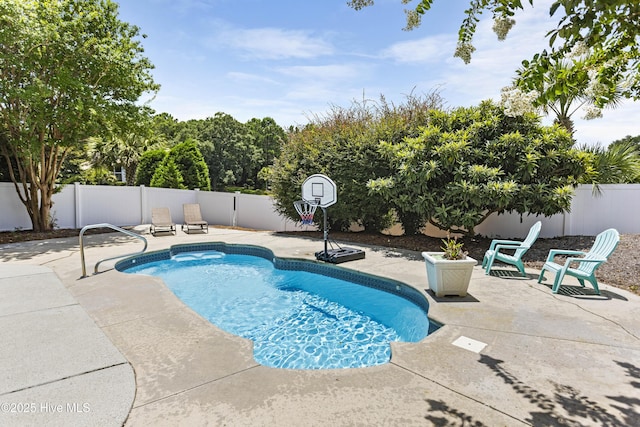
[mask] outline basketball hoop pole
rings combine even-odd
[[[316,260],[334,263],[339,263],[347,261],[361,259],[365,257],[364,251],[352,248],[341,248],[338,244],[338,249],[328,249],[330,243],[328,237],[329,231],[326,207],[334,205],[337,201],[337,186],[330,178],[322,174],[313,174],[305,179],[301,187],[302,200],[294,202],[294,206],[303,220],[303,224],[310,224],[309,219],[313,220],[313,215],[316,207],[321,207],[323,214],[323,231],[324,249],[315,253]]]
[[[324,248],[324,254],[326,258],[328,255],[328,232],[327,219],[326,208],[322,206],[323,218],[323,228]]]

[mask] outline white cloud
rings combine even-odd
[[[603,118],[591,120],[584,120],[580,117],[584,115],[580,111],[576,112],[573,117],[576,131],[574,136],[579,144],[598,145],[606,146],[615,140],[621,139],[627,136],[635,136],[640,135],[640,125],[638,121],[630,118],[635,118],[640,117],[640,103],[627,100],[614,109],[607,109],[603,110]]]
[[[434,63],[442,61],[453,54],[455,47],[455,41],[452,36],[444,35],[437,35],[439,36],[428,37],[415,40],[405,41],[394,44],[381,52],[382,57],[389,58],[402,63]]]
[[[334,64],[332,65],[305,66],[278,67],[278,72],[287,76],[292,76],[300,79],[323,80],[346,80],[356,78],[361,75],[361,72],[357,66],[351,65]]]
[[[443,84],[443,96],[453,106],[464,106],[475,105],[485,99],[499,99],[501,88],[510,85],[516,74],[516,70],[522,66],[522,60],[531,58],[535,52],[539,52],[546,47],[544,20],[548,22],[547,9],[526,7],[517,19],[517,23],[504,41],[498,41],[492,30],[493,20],[486,16],[478,25],[473,43],[476,49],[469,64],[465,64],[461,59],[453,57],[454,48],[446,46],[445,42],[441,43],[446,54],[440,66],[431,70],[421,84],[431,87]],[[452,34],[447,37],[457,42],[457,36]]]
[[[280,85],[281,83],[271,78],[267,77],[263,75],[247,73],[243,72],[228,72],[226,75],[228,78],[234,81],[244,83],[249,83],[253,82],[258,83],[264,83],[276,85]]]
[[[254,59],[270,59],[275,60],[291,58],[307,59],[331,54],[335,51],[331,44],[319,37],[313,36],[310,32],[297,30],[286,30],[275,28],[258,28],[256,29],[228,29],[219,34],[216,38],[216,44],[222,48],[233,48],[239,50],[242,56]]]

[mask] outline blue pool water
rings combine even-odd
[[[428,335],[431,324],[424,309],[404,297],[350,281],[306,271],[275,268],[273,260],[263,257],[207,250],[196,252],[182,252],[161,260],[141,263],[131,262],[122,270],[131,273],[159,276],[176,295],[200,315],[225,331],[254,341],[254,358],[258,363],[273,367],[299,369],[351,368],[378,365],[388,362],[391,356],[390,341],[416,342]]]

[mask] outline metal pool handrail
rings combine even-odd
[[[141,254],[145,252],[147,248],[147,239],[140,235],[129,231],[108,223],[102,223],[98,224],[94,224],[88,225],[82,228],[79,235],[80,252],[82,268],[82,278],[86,277],[86,271],[84,251],[84,246],[83,235],[87,229],[102,228],[109,228],[136,238],[141,239],[144,243],[144,247],[141,251],[129,254],[121,255],[99,260],[95,265],[94,270],[94,274],[98,274],[98,267],[102,262],[119,258]]]

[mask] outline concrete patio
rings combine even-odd
[[[83,279],[77,237],[0,246],[0,322],[2,342],[0,349],[0,425],[144,426],[148,425],[275,426],[422,426],[426,425],[469,426],[567,425],[622,426],[640,425],[640,297],[602,283],[602,296],[595,296],[568,278],[560,294],[552,295],[549,284],[537,284],[537,272],[529,271],[529,278],[487,276],[476,266],[467,298],[437,298],[427,290],[425,267],[420,253],[366,246],[366,259],[345,263],[342,267],[396,279],[422,290],[430,302],[429,317],[445,325],[420,343],[392,343],[392,362],[371,368],[317,371],[282,370],[261,366],[252,359],[252,343],[217,329],[185,306],[156,278],[124,274],[112,269],[113,261],[101,265],[99,274],[92,274],[95,263],[102,258],[138,251],[143,243],[119,233],[85,237],[88,276]],[[174,244],[204,241],[250,244],[267,247],[280,257],[314,259],[313,253],[321,248],[323,242],[271,233],[212,228],[208,234],[148,236],[149,250],[165,249]]]

